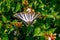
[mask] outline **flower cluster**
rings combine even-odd
[[[55,40],[56,36],[56,34],[51,34],[53,33],[49,34],[45,34],[45,37],[49,38],[47,39],[50,40]]]

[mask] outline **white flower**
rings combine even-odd
[[[26,11],[30,13],[34,13],[34,9],[30,8],[29,9],[28,7]]]
[[[34,14],[26,13],[18,13],[13,16],[17,18],[18,18],[24,21],[25,23],[30,24],[39,16],[39,12],[38,14],[32,13]]]
[[[28,8],[27,11],[30,12],[31,12],[31,8]]]
[[[60,37],[60,34],[57,35]]]
[[[49,38],[48,36],[48,40],[51,40],[50,36]]]

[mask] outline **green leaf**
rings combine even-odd
[[[14,12],[15,8],[16,7],[11,7],[13,12]]]
[[[8,34],[3,34],[2,39],[3,40],[8,40]]]
[[[3,14],[2,16],[2,21],[5,22],[8,20],[6,18]]]
[[[40,27],[36,27],[38,28],[35,28],[34,32],[34,36],[40,35],[39,34],[41,30]]]
[[[33,3],[31,3],[30,2],[29,7],[32,7],[33,5]]]
[[[55,33],[53,32],[57,29],[56,28],[52,28],[48,30],[47,33],[52,34],[50,33]]]
[[[0,10],[1,8],[1,13],[4,12],[4,6],[1,6]]]
[[[48,18],[54,18],[54,16],[52,15],[47,15]]]
[[[0,22],[0,30],[2,26],[2,22]]]
[[[37,36],[44,36],[44,31],[40,32],[41,33]]]
[[[34,1],[34,7],[36,8],[38,4],[38,2],[36,1]]]
[[[7,2],[5,10],[7,13],[10,9],[10,3],[8,4]]]
[[[56,19],[55,21],[55,25],[58,26],[60,26],[60,19]]]
[[[14,30],[13,26],[12,29],[11,27],[8,33],[9,34]]]
[[[29,24],[27,31],[27,35],[28,35],[33,32],[34,27],[33,26],[33,25],[30,26]]]
[[[17,3],[15,11],[16,12],[20,10],[21,10],[21,4],[19,3]]]
[[[43,29],[47,29],[51,26],[47,24],[45,24],[47,25],[43,24],[42,24],[41,28]]]

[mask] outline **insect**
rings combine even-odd
[[[32,24],[33,21],[38,17],[40,13],[36,14],[35,13],[31,14],[32,13],[27,13],[21,12],[23,13],[18,13],[13,16],[24,21],[25,24]]]

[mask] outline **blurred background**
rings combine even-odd
[[[47,40],[49,39],[47,38],[52,36],[53,39],[60,40],[60,0],[0,0],[0,40]],[[32,10],[34,10],[34,13],[35,11],[37,15],[37,12],[40,12],[40,16],[35,20],[34,21],[32,25],[30,25],[27,27],[22,20],[16,19],[18,18],[13,17],[13,15],[19,13],[20,12],[24,12],[27,10],[25,9],[29,9],[28,8]],[[54,38],[55,37],[57,38]]]

